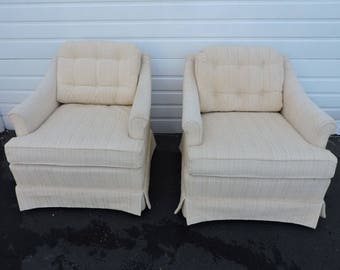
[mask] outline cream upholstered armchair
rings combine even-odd
[[[182,185],[181,199],[176,212],[182,209],[188,225],[204,221],[228,219],[255,220],[263,220],[295,223],[315,228],[320,215],[325,217],[325,204],[323,199],[335,171],[337,160],[335,156],[325,148],[329,135],[337,129],[334,120],[319,109],[307,96],[295,76],[288,59],[272,49],[264,47],[236,47],[210,47],[187,59],[185,69],[183,91],[183,114],[182,125],[184,132],[182,144]]]
[[[42,207],[80,207],[116,209],[139,215],[146,205],[150,208],[148,193],[150,160],[154,146],[154,140],[149,124],[151,100],[151,80],[149,58],[141,53],[134,45],[130,44],[95,41],[80,41],[76,42],[66,42],[59,50],[51,65],[47,74],[33,94],[9,113],[9,117],[14,126],[17,136],[9,141],[5,147],[6,155],[16,182],[16,192],[20,210]]]

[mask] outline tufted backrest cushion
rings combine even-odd
[[[57,57],[57,100],[62,103],[80,103],[91,104],[114,105],[131,105],[133,102],[141,64],[141,53],[133,44],[107,42],[105,41],[79,41],[77,42],[67,42],[59,49]]]
[[[257,47],[235,46],[233,47],[210,47],[205,49],[196,55],[195,60],[195,72],[200,100],[201,112],[222,111],[280,111],[282,107],[282,95],[284,76],[284,57],[274,50],[267,47]]]

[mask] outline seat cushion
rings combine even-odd
[[[208,113],[202,115],[203,127],[203,143],[198,146],[193,146],[185,147],[186,162],[189,174],[196,175],[224,177],[278,178],[329,178],[333,177],[335,171],[337,160],[335,156],[329,151],[322,148],[316,147],[306,142],[292,126],[278,113],[231,112],[227,113]]]
[[[196,55],[195,60],[195,71],[200,99],[201,112],[224,111],[280,111],[282,107],[282,93],[284,77],[284,57],[269,47],[226,46],[224,47],[208,47]]]
[[[13,138],[5,146],[6,154],[8,161],[13,164],[31,164],[71,166],[97,166],[127,168],[138,168],[142,166],[145,158],[146,144],[146,140],[139,140],[133,139],[128,136],[128,120],[130,107],[125,106],[83,105],[79,104],[68,104],[58,107],[56,110],[46,121],[43,125],[34,132],[25,136]]]
[[[66,42],[59,50],[57,58],[57,98],[59,102],[64,103],[102,104],[107,105],[131,105],[133,102],[141,64],[141,53],[134,45],[123,43],[116,43],[104,41],[80,41],[76,42]]]

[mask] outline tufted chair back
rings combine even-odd
[[[209,47],[198,53],[195,57],[195,72],[199,95],[201,112],[224,111],[280,111],[282,108],[282,96],[284,77],[284,57],[274,50],[268,47],[257,47],[236,46],[232,47]]]
[[[57,100],[61,103],[78,103],[91,104],[114,105],[131,105],[134,99],[141,63],[141,53],[134,45],[125,43],[116,43],[104,41],[77,41],[75,42],[66,42],[59,50],[57,56]]]

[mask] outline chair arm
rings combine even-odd
[[[283,105],[282,114],[299,133],[303,136],[305,140],[314,145],[320,147],[325,148],[328,141],[329,136],[336,132],[336,123],[330,116],[317,107],[307,95],[296,77],[288,59],[285,61],[285,78],[283,94]]]
[[[129,115],[128,132],[130,137],[136,139],[144,139],[150,124],[150,120],[151,98],[151,76],[150,63],[149,56],[143,54],[142,59],[142,63],[134,101]]]
[[[20,104],[14,107],[8,114],[9,120],[13,125],[17,136],[23,136],[32,132],[36,130],[50,115],[57,107],[58,103],[56,99],[56,60],[57,59],[53,58],[47,73],[39,85],[31,95],[30,97]]]
[[[195,77],[194,72],[194,61],[193,57],[188,57],[186,60],[184,73],[183,90],[183,103],[182,122],[182,126],[184,133],[186,145],[201,145],[203,137],[202,120],[200,109],[200,104],[197,86]]]

